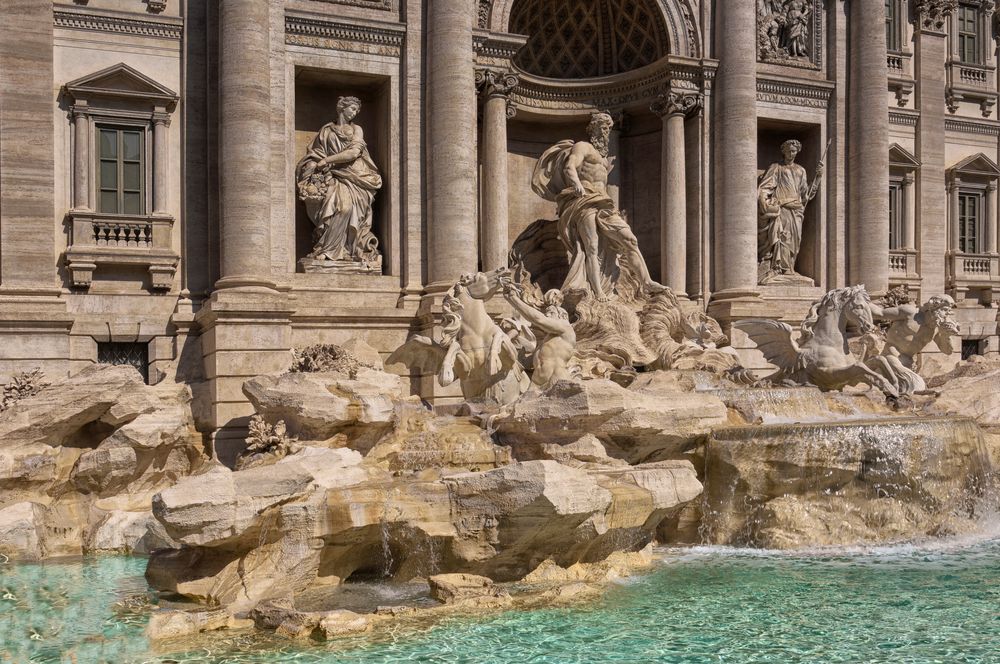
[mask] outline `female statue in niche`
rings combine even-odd
[[[780,146],[785,161],[771,164],[758,185],[758,255],[759,261],[758,282],[762,284],[811,280],[796,273],[794,267],[801,247],[803,219],[807,204],[816,196],[824,166],[825,154],[820,160],[812,184],[808,179],[805,169],[794,161],[802,148],[801,143],[795,139],[786,141]]]
[[[361,127],[353,123],[361,108],[360,99],[350,96],[339,97],[337,104],[337,120],[323,126],[313,140],[305,156],[299,163],[296,170],[298,193],[314,226],[314,248],[300,263],[306,272],[381,272],[381,259],[377,239],[372,232],[372,206],[375,194],[382,186],[382,178],[369,153]]]

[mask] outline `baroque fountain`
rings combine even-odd
[[[813,551],[856,568],[870,586],[903,597],[915,586],[877,574],[880,548],[913,541],[930,548],[981,531],[992,510],[992,473],[1000,448],[999,365],[963,362],[950,374],[922,377],[919,356],[931,342],[946,354],[957,331],[947,296],[913,304],[902,291],[874,301],[862,285],[836,289],[817,300],[798,329],[770,319],[736,321],[774,370],[766,376],[747,370],[717,321],[651,278],[629,225],[607,194],[609,116],[597,113],[590,123],[591,141],[557,143],[538,160],[531,186],[536,194],[556,204],[556,219],[530,225],[512,246],[508,268],[465,275],[443,296],[434,335],[414,335],[385,361],[359,338],[343,346],[317,346],[298,351],[288,372],[249,379],[242,389],[256,410],[246,448],[231,468],[204,454],[194,430],[191,391],[172,386],[147,387],[125,367],[93,367],[53,386],[30,374],[5,387],[0,450],[2,559],[40,559],[98,551],[136,552],[149,558],[116,558],[48,573],[78,575],[62,591],[48,590],[41,567],[20,564],[0,583],[11,606],[71,604],[83,582],[96,596],[117,598],[115,622],[133,637],[123,646],[107,633],[73,646],[82,658],[126,660],[147,651],[190,654],[201,648],[250,661],[293,646],[325,662],[361,652],[366,661],[395,661],[496,639],[510,647],[508,659],[548,653],[510,635],[526,630],[557,631],[586,642],[614,627],[629,661],[667,661],[697,651],[696,636],[713,634],[715,619],[729,615],[727,596],[756,607],[730,619],[753,622],[761,616],[754,588],[767,587],[806,615],[821,611],[826,584],[845,583],[838,567],[809,562]],[[788,143],[785,163],[769,170],[761,184],[762,280],[795,280],[794,253],[779,225],[801,224],[801,208],[815,194]],[[331,219],[317,219],[318,243],[309,269],[368,269],[377,250],[363,218],[357,252],[330,234]],[[431,408],[411,395],[404,375],[433,374],[442,387],[456,386],[461,403]],[[27,634],[27,647],[4,645],[15,658],[49,642],[68,648],[59,631],[30,612],[10,629]],[[810,577],[810,600],[799,600],[753,558],[762,550],[787,571]],[[437,630],[436,645],[386,636],[474,616],[487,622]],[[317,175],[317,158],[302,180],[317,210],[329,181]],[[639,594],[606,584],[654,563],[662,568],[635,581]],[[984,572],[972,561],[957,585],[926,590],[944,593],[979,584]],[[677,635],[677,644],[643,645],[650,631],[667,624]],[[773,202],[781,185],[805,191],[790,212]],[[108,573],[131,579],[127,594],[98,579]],[[672,595],[679,601],[672,617],[648,603]],[[590,602],[593,613],[551,613]],[[839,547],[868,547],[851,559]],[[765,650],[747,631],[746,648]]]

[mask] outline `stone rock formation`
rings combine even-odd
[[[0,552],[16,558],[33,559],[105,550],[145,552],[172,544],[150,514],[151,495],[206,466],[202,434],[195,430],[190,410],[191,392],[183,385],[163,384],[150,388],[133,367],[97,365],[50,385],[23,391],[17,403],[0,414]]]
[[[634,465],[606,458],[600,442],[571,440],[564,455],[550,449],[547,457],[512,462],[510,449],[494,444],[487,433],[469,418],[434,415],[394,386],[376,396],[359,385],[396,386],[397,377],[362,369],[354,380],[342,373],[294,373],[254,378],[245,387],[264,422],[287,421],[288,430],[298,432],[298,449],[266,465],[235,471],[216,465],[161,492],[153,500],[153,513],[166,534],[181,546],[152,554],[146,577],[155,588],[238,612],[315,587],[360,578],[407,580],[439,573],[477,574],[499,581],[521,579],[546,559],[564,566],[602,560],[616,551],[638,551],[652,541],[658,526],[701,493],[693,465],[686,459]],[[652,437],[677,424],[677,418],[628,425],[624,399],[639,396],[607,381],[589,381],[615,391],[620,402],[618,437],[641,430]]]

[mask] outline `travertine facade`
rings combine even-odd
[[[252,410],[241,390],[245,378],[289,366],[292,349],[361,337],[385,355],[439,323],[442,299],[463,274],[503,267],[513,242],[537,219],[556,219],[552,203],[531,192],[532,173],[545,150],[562,139],[584,140],[594,110],[611,116],[607,197],[624,213],[653,281],[670,287],[690,310],[702,306],[730,332],[732,321],[750,317],[797,323],[827,290],[864,283],[874,296],[904,284],[918,303],[940,294],[954,297],[964,354],[998,352],[994,291],[1000,290],[996,25],[993,0],[432,0],[64,0],[4,0],[0,8],[0,263],[0,375],[41,367],[50,378],[71,373],[99,360],[147,363],[151,382],[164,375],[204,378],[208,428],[242,436]],[[354,247],[350,229],[370,226],[379,268],[308,272],[300,262],[318,247],[310,211],[300,200],[297,168],[324,125],[340,125],[349,156],[329,161],[331,181],[357,183],[341,171],[368,158],[371,199],[326,212],[349,229],[337,246]],[[761,180],[786,141],[796,141],[808,186],[798,201],[772,201],[795,229],[794,280],[760,279]],[[432,375],[412,375],[411,388],[427,396],[448,397]],[[354,97],[356,119],[338,112],[340,97]],[[363,127],[363,149],[353,142],[347,128]],[[732,329],[734,346],[752,346],[738,329]]]

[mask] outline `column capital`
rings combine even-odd
[[[998,188],[998,184],[996,180],[992,180],[987,183],[986,187],[987,191],[992,192],[990,193],[997,191]]]
[[[169,126],[170,122],[170,114],[166,113],[155,113],[152,117],[152,122],[154,126],[158,125]]]
[[[702,94],[695,92],[671,92],[659,95],[657,99],[651,103],[650,110],[661,117],[678,116],[676,115],[685,116],[693,112],[702,107]]]
[[[902,179],[903,186],[909,186],[915,183],[915,175],[913,171],[905,173]]]
[[[475,84],[480,95],[485,99],[498,97],[507,99],[519,82],[519,77],[511,71],[504,72],[488,69],[477,69],[475,72]]]
[[[914,0],[914,19],[915,29],[919,32],[943,33],[948,19],[958,7],[958,0]]]

